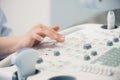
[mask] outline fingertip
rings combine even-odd
[[[65,40],[65,38],[62,34],[60,38],[59,36],[58,42],[64,42]]]
[[[61,28],[57,25],[55,26],[53,26],[52,29],[56,31],[57,31]]]

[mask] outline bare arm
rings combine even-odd
[[[0,37],[0,55],[9,55],[9,54],[14,52],[19,49],[23,47],[20,45],[20,41],[22,37],[23,36],[12,36],[10,37]]]
[[[51,28],[46,27],[45,25],[39,24],[35,26],[28,31],[25,35],[19,36],[4,37],[0,37],[0,55],[8,55],[18,50],[19,49],[26,47],[33,47],[33,45],[37,42],[41,42],[44,38],[46,36],[56,40],[60,42],[64,42],[64,36],[58,33],[57,30],[59,30],[59,26],[54,26]]]

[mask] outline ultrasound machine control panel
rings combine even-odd
[[[45,39],[40,45],[36,46],[36,48],[39,52],[39,57],[37,61],[36,67],[37,73],[26,78],[28,79],[25,80],[120,80],[120,35],[120,27],[118,26],[117,26],[113,29],[106,29],[105,25],[99,24],[86,24],[82,25],[79,25],[65,30],[61,32],[61,33],[65,35],[65,42],[63,43],[59,43],[55,41],[48,38]],[[0,71],[5,71],[9,74],[10,72],[12,76],[16,71],[16,66],[10,66],[12,67],[1,68]],[[16,80],[18,79],[13,79],[12,77],[12,80]]]
[[[120,27],[115,25],[115,16],[113,11],[109,11],[107,19],[107,25],[99,24],[85,24],[71,27],[60,32],[61,33],[65,35],[65,42],[63,43],[56,42],[55,40],[50,40],[52,39],[47,38],[33,49],[29,48],[26,48],[19,50],[13,54],[4,59],[4,60],[0,61],[0,80],[120,80]],[[120,0],[115,0],[117,1],[111,0],[80,0],[84,7],[85,6],[86,6],[90,8],[99,8],[107,10],[116,9],[120,8]]]

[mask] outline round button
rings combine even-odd
[[[92,48],[91,44],[84,44],[83,48],[85,49],[89,49]]]
[[[87,72],[88,68],[88,66],[86,65],[84,65],[83,70],[85,72]]]
[[[58,51],[54,51],[54,56],[59,56],[60,54],[60,52]]]
[[[98,74],[102,75],[100,74],[103,74],[103,71],[105,70],[101,69],[100,69],[98,73]]]
[[[113,42],[111,41],[107,41],[107,46],[112,46],[113,44]]]
[[[108,76],[112,76],[113,74],[113,72],[111,71],[109,71],[105,74]]]
[[[85,55],[84,58],[84,60],[87,60],[85,61],[90,60],[90,56],[89,55]]]
[[[87,71],[87,72],[91,72],[92,68],[91,64],[90,66],[89,64]]]
[[[43,62],[43,60],[40,56],[37,61],[38,65],[39,64]]]
[[[116,37],[114,38],[113,39],[114,42],[119,42],[119,38]]]
[[[97,51],[92,51],[91,54],[92,56],[96,56],[97,55]]]
[[[97,74],[99,73],[99,67],[95,67],[95,69],[94,73]]]

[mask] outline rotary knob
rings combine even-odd
[[[91,44],[84,44],[83,48],[85,49],[89,49],[92,48]]]
[[[60,54],[60,52],[58,51],[54,51],[54,56],[59,56]]]
[[[112,46],[113,44],[113,42],[111,41],[107,41],[107,46]]]
[[[119,38],[116,37],[114,38],[113,39],[114,42],[119,42]]]

